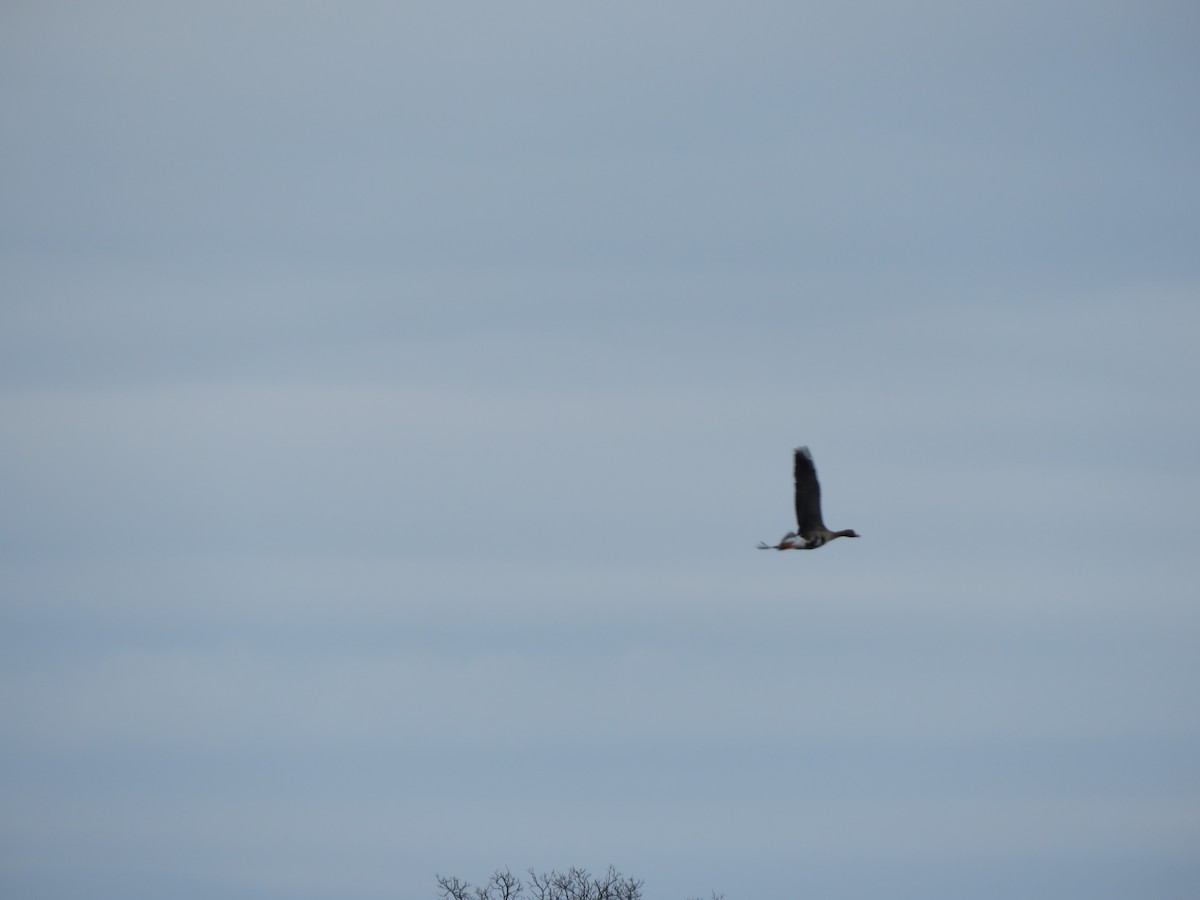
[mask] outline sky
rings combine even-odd
[[[440,874],[481,882],[495,869],[608,868],[645,880],[646,899],[804,897],[844,900],[1179,900],[1200,895],[1200,523],[1200,352],[1200,11],[1175,0],[940,2],[278,2],[47,4],[16,0],[0,9],[0,891],[29,900],[431,898]],[[822,479],[826,522],[862,534],[807,554],[756,551],[792,528],[791,450],[809,444]]]

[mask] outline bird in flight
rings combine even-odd
[[[812,456],[808,447],[795,448],[794,455],[795,506],[797,521],[797,530],[786,534],[776,546],[760,542],[757,549],[815,549],[838,537],[860,537],[854,530],[831,531],[823,524],[820,500],[820,488]]]

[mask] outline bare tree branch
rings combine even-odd
[[[462,881],[456,877],[445,877],[438,875],[437,879],[439,900],[469,900],[471,887],[469,883]]]
[[[532,869],[527,870],[530,881],[524,882],[507,868],[495,871],[484,886],[476,887],[455,877],[437,876],[438,900],[642,900],[643,881],[625,877],[611,865],[603,874],[593,876],[588,870],[578,867],[571,867],[564,872],[556,870],[541,874]],[[723,896],[714,892],[711,900],[724,900]]]
[[[489,885],[498,900],[518,900],[523,889],[523,885],[520,879],[514,875],[507,868],[502,872],[498,870],[492,875]]]

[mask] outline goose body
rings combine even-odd
[[[820,499],[820,487],[811,453],[807,446],[794,449],[795,510],[797,521],[797,530],[788,532],[777,545],[758,543],[758,549],[816,549],[838,537],[860,537],[855,531],[848,529],[837,531],[830,530],[823,523]]]

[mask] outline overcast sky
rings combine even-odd
[[[133,2],[3,4],[0,28],[0,894],[54,900],[431,898],[439,872],[481,882],[494,868],[608,867],[645,880],[646,899],[816,897],[832,900],[1173,900],[1200,895],[1200,403],[1200,11],[1174,0],[958,2]],[[792,527],[791,449],[810,444],[822,479],[827,523],[863,534],[810,553],[758,552]]]

